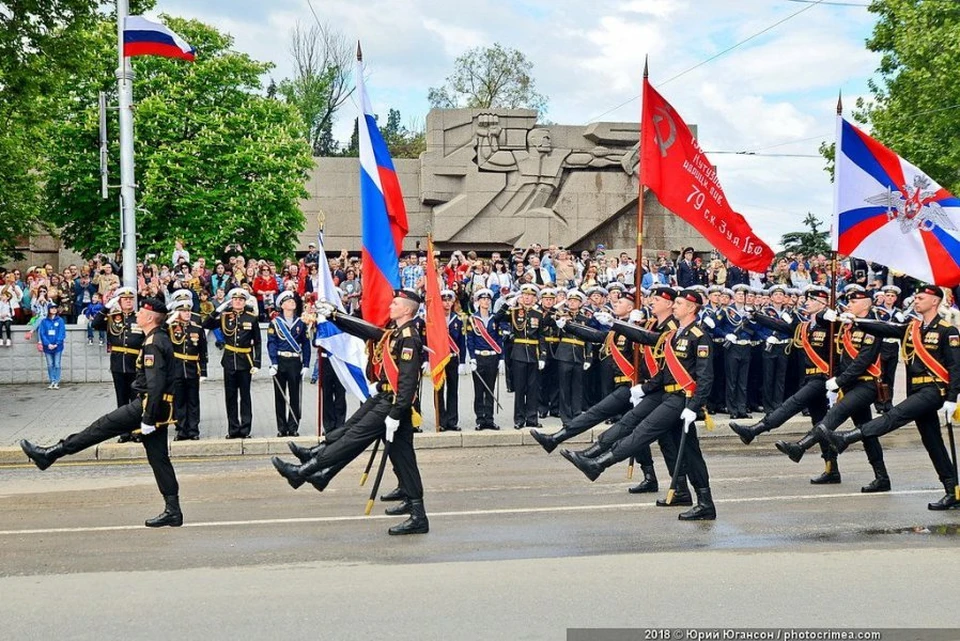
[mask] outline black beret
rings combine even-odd
[[[146,309],[157,313],[164,314],[168,313],[168,310],[163,300],[152,297],[141,299],[140,305],[141,309]]]
[[[422,304],[423,300],[421,296],[415,291],[411,289],[400,289],[395,291],[395,297],[402,298],[412,301],[418,304]]]

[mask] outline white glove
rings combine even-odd
[[[857,318],[853,314],[848,312],[845,312],[839,315],[838,319],[841,323],[848,324],[853,324]]]
[[[198,380],[199,380],[200,384],[201,383],[207,380],[207,376],[200,376]]]
[[[638,384],[630,388],[630,399],[633,406],[637,406],[645,395],[645,393],[641,385]]]
[[[311,371],[309,367],[305,367],[301,369],[301,377],[305,377],[309,375]]]
[[[422,370],[424,374],[430,374],[431,372],[431,366],[429,360],[425,360],[422,364]]]
[[[682,412],[680,416],[684,427],[684,431],[688,431],[691,424],[695,421],[697,416],[696,412],[686,407]]]
[[[906,320],[904,315],[900,312],[896,312],[893,316],[895,321],[899,323],[903,323]]]
[[[711,316],[705,316],[702,321],[704,325],[705,325],[711,329],[713,329],[717,326],[714,320]]]
[[[608,312],[601,311],[594,314],[592,318],[600,324],[606,326],[612,326],[614,320],[612,315]]]
[[[546,363],[544,360],[540,360],[539,362],[538,360],[538,370],[543,370],[545,367]]]
[[[276,376],[278,371],[278,369],[276,365],[271,364],[268,369],[271,376]]]
[[[589,370],[591,366],[591,362],[589,361],[585,361],[583,364],[583,370],[585,371]]]
[[[828,407],[832,408],[836,403],[838,399],[838,394],[835,390],[827,392]]]
[[[395,419],[388,416],[385,420],[386,429],[385,438],[387,442],[392,442],[394,435],[399,427],[400,423],[399,419]]]
[[[221,314],[227,310],[231,305],[231,300],[227,300],[217,307],[216,312],[219,314]]]
[[[735,343],[738,339],[736,335],[732,333],[730,333],[725,336],[725,340],[731,342],[731,343]]]
[[[957,408],[957,402],[945,401],[942,407],[943,412],[947,423],[953,423],[953,416]]]
[[[467,374],[469,370],[468,365],[467,363],[462,363],[458,365],[458,374],[459,376],[463,376]]]
[[[825,385],[827,392],[835,392],[839,390],[839,385],[837,384],[836,377],[832,377],[826,381]]]
[[[823,313],[823,317],[826,321],[831,322],[836,322],[838,319],[838,315],[834,310],[830,309],[826,309]]]
[[[471,373],[477,371],[477,362],[475,359],[471,359],[468,363],[469,370]]]
[[[643,321],[644,317],[644,313],[639,309],[633,309],[630,313],[627,320],[631,323],[639,323]]]
[[[504,374],[505,370],[505,361],[501,359],[498,363],[498,373],[503,374]],[[474,369],[476,365],[474,362]]]
[[[259,368],[255,367],[251,367],[250,371],[251,375],[251,376],[255,374],[259,371]]]
[[[767,343],[773,345],[771,344],[776,344],[778,339],[773,336],[769,336],[766,340]]]
[[[558,317],[555,322],[557,327],[562,330],[565,326],[567,322],[567,319],[563,317]]]
[[[155,425],[148,425],[141,422],[140,428],[142,435],[148,435],[154,433],[157,429]]]
[[[791,313],[787,311],[783,311],[780,315],[780,317],[784,322],[788,323],[792,323],[793,319],[793,317]]]

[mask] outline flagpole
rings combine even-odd
[[[316,352],[318,377],[317,378],[318,400],[317,429],[318,438],[323,438],[324,431],[322,422],[323,412],[323,381],[324,367],[322,355],[323,349],[318,343]],[[325,246],[322,240],[322,236],[325,219],[325,213],[321,210],[317,215],[319,243],[320,247],[324,249],[323,255],[318,255],[317,260],[318,276],[321,274],[320,269],[325,269],[329,270],[329,264],[327,261],[325,253]],[[313,331],[316,332],[315,326]]]
[[[837,302],[837,286],[838,254],[836,244],[838,229],[832,229],[831,256],[831,283],[829,303],[829,308],[835,311]],[[835,191],[835,201],[837,197],[837,171],[840,139],[839,130],[842,113],[842,91],[838,96],[837,109],[837,135],[835,141],[834,187]],[[831,331],[829,335],[829,369],[828,376],[833,378],[834,374],[835,332]],[[838,222],[835,214],[833,224],[834,228]],[[835,211],[838,211],[839,203],[835,202]]]
[[[125,20],[129,13],[129,0],[117,0],[118,40],[118,52],[119,64],[115,74],[118,81],[120,164],[120,189],[122,266],[123,285],[137,290],[137,271],[136,224],[135,220],[136,202],[133,131],[133,95],[132,86],[134,76],[129,58],[124,55],[124,32]]]

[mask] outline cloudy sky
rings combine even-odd
[[[538,90],[549,97],[547,119],[559,124],[584,124],[594,120],[639,121],[643,57],[649,54],[651,82],[689,123],[698,124],[701,144],[717,168],[729,200],[771,245],[784,233],[798,228],[807,211],[829,222],[832,206],[832,186],[816,153],[820,142],[834,139],[836,98],[841,89],[847,106],[852,107],[856,97],[867,94],[867,82],[878,65],[879,57],[864,47],[875,20],[866,8],[867,0],[825,0],[818,4],[802,0],[476,0],[466,1],[426,0],[159,0],[157,11],[202,20],[235,36],[235,49],[275,63],[274,78],[290,76],[289,32],[299,22],[309,26],[317,16],[352,40],[362,40],[374,111],[385,114],[389,107],[400,109],[404,123],[426,116],[428,87],[441,85],[457,57],[469,48],[497,43],[523,51],[533,63]],[[348,139],[356,107],[348,102],[334,133]],[[750,37],[748,41],[729,52],[723,51]],[[714,151],[781,155],[746,155]]]

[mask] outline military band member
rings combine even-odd
[[[467,351],[469,355],[468,367],[470,371],[474,389],[474,409],[477,430],[500,430],[494,420],[494,400],[493,392],[497,387],[499,374],[505,371],[504,351],[502,346],[496,318],[490,312],[493,293],[490,289],[478,289],[474,294],[474,304],[476,311],[468,320],[465,327]]]
[[[271,363],[269,370],[274,382],[274,395],[278,437],[289,436],[299,436],[299,427],[302,414],[302,400],[303,378],[309,375],[311,351],[310,347],[309,328],[296,313],[297,301],[292,291],[285,291],[276,298],[275,303],[280,311],[271,319],[267,332],[267,348]]]
[[[202,324],[205,329],[220,329],[224,339],[224,349],[221,359],[224,376],[224,392],[228,425],[227,439],[250,437],[252,425],[252,405],[250,389],[252,376],[260,368],[262,340],[257,316],[248,309],[251,298],[242,288],[234,288],[228,294],[228,299]]]
[[[771,412],[778,408],[783,402],[791,335],[774,325],[762,325],[758,328],[757,337],[764,343],[762,354],[762,370],[763,382],[762,401],[765,412]],[[775,285],[769,289],[770,297],[769,303],[761,308],[756,314],[772,318],[779,318],[790,323],[791,316],[785,306],[786,288],[781,285]]]
[[[559,387],[559,397],[561,424],[565,426],[582,413],[584,372],[591,367],[589,355],[592,351],[592,344],[589,348],[585,341],[573,334],[565,331],[558,325],[560,339],[555,351],[555,357],[557,364],[557,383]],[[581,306],[585,300],[584,294],[579,290],[571,289],[566,294],[566,311],[547,321],[548,326],[567,322],[585,324],[588,319],[581,312]]]
[[[556,359],[556,353],[560,340],[560,332],[553,323],[545,323],[542,329],[546,348],[544,353],[545,367],[540,373],[540,390],[538,402],[538,411],[540,419],[551,416],[560,417],[560,382],[558,378],[558,363]],[[557,291],[552,288],[543,288],[540,294],[540,306],[546,320],[552,319],[554,315],[562,313],[564,305],[556,305],[557,297]]]
[[[364,339],[377,341],[377,350],[382,356],[377,379],[377,394],[368,398],[349,419],[336,440],[317,450],[314,456],[301,465],[287,463],[275,456],[273,465],[295,490],[308,481],[321,492],[334,476],[376,440],[382,438],[389,442],[389,457],[399,480],[403,501],[386,512],[391,515],[408,514],[409,519],[387,531],[392,535],[428,533],[429,525],[423,502],[423,487],[413,445],[412,405],[420,384],[423,345],[414,320],[422,300],[414,290],[398,290],[389,308],[391,323],[388,329],[382,329],[338,311],[331,306],[318,306],[318,323],[331,321],[341,330]]]
[[[112,298],[105,302],[104,309],[97,313],[91,321],[91,326],[96,330],[107,330],[107,349],[110,354],[110,369],[118,408],[127,405],[134,397],[132,388],[136,375],[136,363],[144,338],[144,333],[136,323],[135,292],[131,287],[120,287],[115,292]],[[120,443],[135,439],[133,435],[126,433],[121,435]]]
[[[895,384],[897,367],[901,348],[900,337],[883,337],[881,347],[881,359],[883,371],[883,381],[888,387],[891,392],[887,401],[882,403],[877,403],[875,408],[879,414],[888,411],[892,408],[892,394]],[[881,287],[882,298],[880,303],[874,307],[873,314],[876,319],[880,321],[899,323],[904,323],[906,319],[902,312],[897,306],[897,302],[901,293],[900,288],[894,285]]]
[[[161,514],[144,522],[147,527],[182,526],[183,518],[179,503],[179,485],[169,456],[166,426],[174,422],[173,397],[175,359],[171,342],[164,325],[167,310],[162,300],[146,298],[136,316],[136,323],[143,333],[143,341],[135,363],[136,372],[133,388],[138,397],[98,419],[79,433],[72,434],[50,448],[39,447],[25,440],[20,443],[22,449],[40,470],[46,469],[61,457],[77,453],[113,437],[139,430],[142,435],[142,443],[159,489],[165,500],[165,509]]]
[[[542,330],[544,317],[542,312],[536,305],[538,290],[537,286],[529,283],[521,286],[518,302],[508,308],[502,308],[495,316],[496,320],[505,322],[512,337],[512,346],[509,366],[513,369],[514,407],[514,428],[539,427],[538,415],[539,375],[545,366],[545,342]]]
[[[724,338],[726,385],[726,405],[732,419],[749,418],[747,402],[747,387],[751,362],[751,350],[755,332],[748,322],[750,309],[746,303],[747,295],[751,291],[747,285],[736,285],[733,289],[733,303],[725,309],[722,326],[725,332]]]
[[[707,404],[707,408],[710,413],[726,412],[725,398],[726,386],[726,379],[723,343],[725,339],[724,330],[726,325],[725,314],[725,309],[733,292],[715,284],[707,289],[707,302],[702,313],[702,318],[711,318],[714,326],[709,328],[714,348],[712,354],[714,378],[710,397]],[[729,293],[727,301],[723,303],[725,291]]]
[[[174,362],[170,365],[174,372],[174,408],[177,434],[174,440],[199,440],[200,400],[200,382],[207,377],[208,358],[206,332],[195,320],[190,300],[182,299],[174,302],[171,318],[168,322],[168,331],[173,349]]]
[[[879,353],[881,343],[874,336],[849,324],[841,324],[834,330],[831,313],[817,316],[818,325],[834,332],[833,340],[836,375],[825,381],[825,388],[832,399],[842,391],[842,395],[832,405],[822,420],[798,442],[778,441],[775,447],[798,463],[807,449],[820,442],[825,465],[824,473],[810,480],[814,484],[834,484],[842,481],[836,459],[836,453],[820,435],[821,427],[832,432],[850,417],[858,427],[871,420],[871,405],[877,398],[881,372]],[[875,481],[860,489],[864,492],[889,491],[890,483],[883,459],[882,447],[875,436],[864,443],[864,449],[875,474]],[[867,318],[872,302],[869,294],[860,285],[848,285],[844,291],[847,313],[858,318]]]
[[[593,482],[604,470],[636,453],[639,447],[650,444],[664,434],[672,432],[678,442],[682,430],[688,433],[684,458],[684,468],[696,491],[698,502],[692,509],[679,515],[679,520],[711,520],[717,518],[709,483],[709,476],[699,445],[694,424],[697,412],[707,400],[712,382],[712,369],[710,355],[712,344],[710,337],[697,322],[699,311],[704,302],[702,295],[695,290],[687,289],[678,293],[673,312],[679,327],[667,333],[663,339],[664,365],[654,377],[639,387],[638,393],[641,399],[647,394],[662,393],[655,409],[627,436],[614,443],[611,449],[594,457],[588,457],[565,450],[560,452]]]
[[[937,501],[928,504],[928,509],[937,511],[960,508],[960,501],[957,497],[957,482],[956,471],[944,444],[940,423],[940,414],[948,424],[953,421],[960,389],[960,332],[938,316],[938,310],[943,294],[939,287],[927,285],[918,288],[913,305],[920,318],[904,323],[886,323],[858,318],[854,321],[857,328],[879,337],[898,337],[902,340],[907,379],[907,397],[883,415],[850,431],[828,433],[825,429],[820,433],[837,453],[841,452],[851,443],[885,435],[910,422],[915,422],[925,448],[945,491],[945,495]]]
[[[449,336],[451,356],[446,365],[445,381],[439,393],[440,427],[441,431],[460,431],[458,402],[459,384],[458,375],[467,373],[466,358],[466,352],[463,317],[453,309],[456,295],[452,290],[446,289],[441,292],[441,299],[445,314]]]

